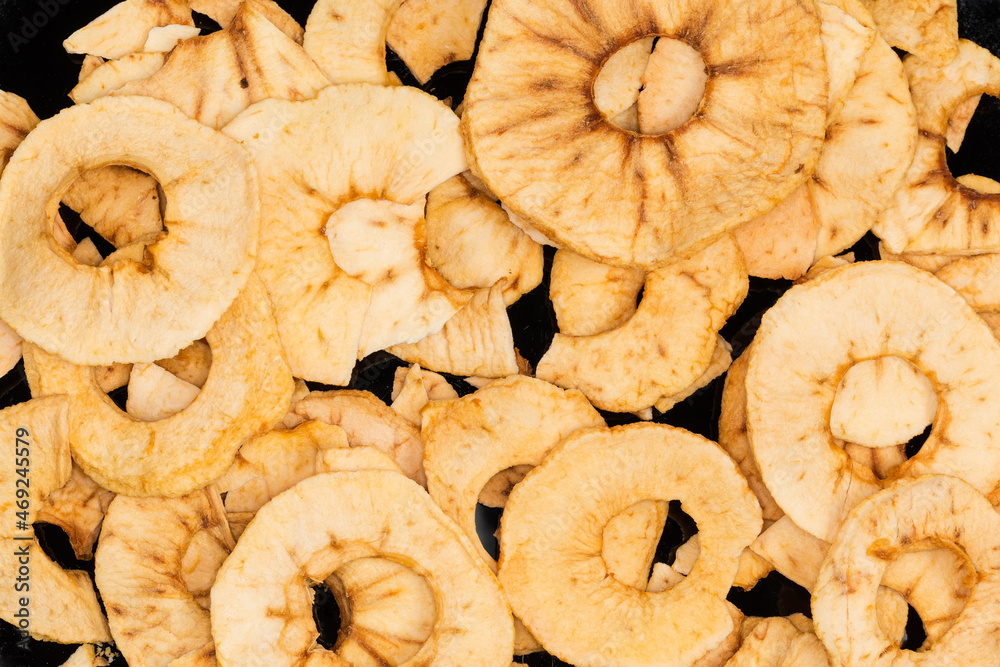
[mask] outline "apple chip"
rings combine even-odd
[[[645,272],[637,269],[624,268],[599,263],[567,250],[556,250],[551,269],[549,296],[553,306],[560,333],[571,336],[590,336],[609,331],[626,323],[635,314],[637,300],[646,276]]]
[[[659,399],[654,405],[658,412],[665,412],[687,399],[699,390],[707,386],[713,381],[725,373],[732,363],[732,347],[721,335],[717,335],[717,341],[709,365],[702,374],[688,387],[676,394]]]
[[[95,580],[108,613],[108,620],[117,648],[129,663],[135,665],[168,665],[174,659],[201,648],[212,641],[209,613],[210,593],[217,571],[234,546],[218,492],[210,486],[190,495],[176,498],[140,498],[117,496],[108,509],[95,558]]]
[[[69,93],[69,97],[77,104],[88,103],[112,93],[130,82],[147,78],[159,70],[166,61],[166,54],[159,52],[137,52],[101,64],[86,78],[81,80]]]
[[[78,76],[78,83],[84,80],[98,68],[106,62],[105,59],[98,56],[89,55],[85,55]]]
[[[493,4],[464,104],[462,127],[477,172],[513,213],[561,246],[600,262],[654,269],[680,251],[686,251],[767,211],[801,185],[812,172],[823,140],[827,87],[819,20],[812,7],[788,0],[764,0],[749,14],[736,1],[695,0],[681,5],[649,3],[637,6],[605,0],[581,7],[570,0],[498,0]],[[614,126],[594,103],[594,83],[604,62],[618,49],[649,35],[681,40],[694,49],[710,75],[696,115],[674,131],[659,135],[638,135]]]
[[[691,664],[719,645],[733,631],[734,623],[724,599],[736,573],[739,554],[761,530],[760,509],[735,464],[714,443],[677,428],[652,424],[636,424],[608,429],[588,429],[569,436],[512,491],[502,519],[499,577],[513,610],[548,651],[566,662],[593,663],[596,654],[604,664]],[[650,593],[615,582],[609,575],[602,553],[603,531],[609,520],[642,499],[667,500],[678,497],[698,525],[704,548],[686,581],[663,593]],[[598,626],[584,620],[593,617],[602,619]]]
[[[334,652],[348,664],[357,666],[402,665],[416,654],[433,632],[437,611],[433,592],[424,578],[410,567],[386,558],[360,558],[344,564],[325,581],[335,596],[344,618]]]
[[[62,202],[79,214],[82,220],[99,234],[117,247],[123,248],[141,239],[150,245],[159,239],[154,237],[164,229],[160,209],[161,201],[157,181],[146,173],[121,165],[112,165],[84,171],[62,196]],[[93,266],[101,264],[98,260]]]
[[[817,633],[835,664],[898,664],[908,656],[879,630],[872,612],[878,584],[890,563],[909,545],[932,542],[964,553],[975,572],[971,595],[952,628],[930,646],[923,647],[920,654],[928,665],[987,664],[1000,650],[1000,588],[995,574],[1000,566],[1000,557],[994,539],[1000,530],[1000,517],[982,495],[962,480],[946,475],[928,475],[899,481],[857,505],[844,522],[821,569],[812,600],[813,617]]]
[[[487,288],[504,279],[504,303],[509,306],[541,283],[543,275],[543,255],[541,246],[512,224],[499,204],[477,190],[460,174],[432,189],[427,198],[426,226],[427,260],[450,284],[462,289]]]
[[[408,0],[393,14],[385,38],[388,45],[405,63],[420,84],[425,84],[438,69],[452,62],[470,60],[474,52],[477,35],[487,0],[463,0],[459,2],[440,3],[435,0]]]
[[[811,620],[801,614],[795,614],[787,618],[779,617],[755,619],[753,624],[745,624],[741,632],[742,637],[739,649],[727,663],[727,667],[829,667],[829,661],[825,648],[814,632]]]
[[[716,334],[747,294],[748,280],[742,256],[732,237],[726,235],[691,257],[679,259],[646,275],[642,300],[632,318],[619,327],[593,336],[577,337],[556,334],[551,346],[539,362],[536,372],[538,377],[563,387],[580,389],[598,408],[620,412],[644,410],[664,398],[674,396],[692,385],[709,367],[717,340]]]
[[[271,296],[283,344],[296,377],[337,385],[348,384],[357,355],[363,320],[371,288],[346,274],[335,264],[322,229],[332,213],[364,192],[365,197],[390,200],[407,205],[420,200],[434,187],[465,169],[464,152],[454,113],[431,96],[412,88],[355,85],[328,87],[315,100],[302,102],[264,101],[245,112],[224,129],[226,133],[242,141],[255,160],[261,182],[262,217],[261,248],[257,269]]]
[[[643,84],[643,74],[653,49],[654,37],[650,36],[630,42],[610,55],[598,72],[593,84],[594,103],[602,113],[613,122],[628,110],[636,106]]]
[[[320,89],[330,84],[302,48],[269,21],[258,0],[246,0],[225,30],[182,42],[171,53],[161,69],[148,78],[123,85],[111,94],[150,96],[170,102],[200,122],[214,128],[221,128],[246,108],[258,101],[271,98],[291,100],[312,99]]]
[[[964,140],[965,133],[982,97],[982,94],[973,96],[958,104],[948,120],[948,124],[946,132],[946,145],[953,153],[957,153],[960,149],[961,145]]]
[[[457,375],[494,378],[517,374],[519,370],[513,337],[503,297],[504,280],[487,289],[477,290],[470,301],[445,323],[441,330],[413,344],[394,345],[387,351],[406,361],[441,372]]]
[[[176,355],[168,359],[159,360],[155,363],[181,380],[199,388],[203,387],[208,377],[212,362],[212,356],[211,349],[208,343],[202,339],[195,342],[183,349]]]
[[[890,45],[911,53],[937,66],[944,66],[952,62],[958,54],[959,49],[957,4],[956,0],[862,0],[871,12],[879,31]]]
[[[208,16],[223,28],[227,28],[233,21],[245,0],[187,0],[192,10]],[[254,0],[256,8],[272,23],[296,43],[301,44],[303,40],[303,30],[293,17],[272,0]]]
[[[1000,482],[1000,457],[996,452],[989,408],[1000,392],[1000,343],[960,296],[930,274],[897,262],[864,262],[833,270],[788,291],[764,316],[751,350],[747,375],[747,425],[755,459],[770,493],[795,524],[817,537],[830,541],[850,509],[885,484],[868,468],[854,462],[834,440],[829,419],[841,380],[857,361],[896,356],[909,362],[933,383],[939,406],[930,434],[918,453],[895,471],[896,478],[935,472],[956,475],[988,493]]]
[[[358,558],[385,557],[406,564],[426,579],[436,602],[437,617],[429,638],[410,660],[415,664],[509,666],[512,654],[513,632],[510,612],[497,583],[486,566],[474,553],[469,539],[449,520],[418,485],[396,473],[380,471],[317,474],[301,482],[262,507],[219,572],[212,593],[212,628],[220,664],[245,664],[261,660],[270,665],[296,665],[305,660],[330,661],[333,657],[315,643],[318,634],[313,618],[309,582],[323,581],[345,564]]]
[[[657,41],[642,75],[643,88],[637,99],[637,110],[639,131],[648,135],[665,134],[674,131],[695,115],[704,96],[709,74],[699,52],[683,40],[661,36]]]
[[[112,60],[141,50],[152,28],[174,24],[193,26],[190,8],[185,0],[126,0],[114,6],[106,12],[72,34],[62,44],[68,53],[96,55],[108,60]]]
[[[398,368],[395,373],[393,387],[391,408],[417,427],[421,425],[421,410],[431,401],[457,399],[458,394],[445,378],[433,372],[422,369],[417,363],[411,366]]]
[[[391,20],[404,0],[368,0],[361,2],[350,0],[317,0],[306,22],[303,44],[304,48],[333,84],[358,83],[367,83],[383,86],[393,85],[385,61],[385,46]]]
[[[18,249],[15,257],[0,257],[0,316],[22,336],[75,364],[102,364],[153,360],[171,356],[206,332],[230,305],[246,282],[254,265],[258,211],[256,181],[249,156],[232,140],[189,119],[169,104],[146,97],[104,98],[89,105],[76,105],[41,123],[21,145],[0,181],[0,239],[5,247]],[[141,167],[162,183],[167,200],[164,220],[170,234],[151,247],[152,268],[128,261],[105,267],[87,267],[76,262],[52,242],[50,220],[63,191],[79,172],[115,157]],[[138,335],[143,330],[157,335]]]
[[[166,53],[172,51],[177,45],[181,41],[197,37],[201,32],[200,28],[186,25],[169,25],[152,28],[149,32],[147,38],[142,48],[143,52],[158,53]]]
[[[994,311],[1000,309],[1000,254],[989,254],[957,258],[937,271],[935,275],[962,295],[975,310]]]
[[[362,326],[358,355],[359,359],[396,344],[417,342],[429,334],[437,332],[472,296],[471,292],[455,288],[428,264],[427,257],[423,199],[408,205],[385,200],[357,199],[346,204],[332,214],[324,227],[335,263],[348,274],[372,287],[370,301]]]
[[[917,113],[917,125],[920,132],[914,159],[893,199],[892,205],[883,212],[873,230],[892,253],[945,253],[966,255],[1000,250],[1000,228],[993,223],[1000,208],[1000,194],[988,190],[984,192],[957,182],[948,168],[945,149],[948,121],[957,107],[967,99],[984,93],[1000,97],[1000,60],[986,49],[966,40],[960,40],[957,58],[940,68],[913,56],[906,57],[904,64]]]
[[[827,134],[815,171],[800,189],[770,212],[740,228],[736,233],[752,276],[798,279],[819,258],[838,253],[856,243],[875,223],[880,213],[888,207],[910,164],[917,143],[916,118],[907,87],[907,80],[898,58],[881,37],[876,36],[861,59],[856,77],[840,104],[828,113]],[[819,3],[828,12],[840,11],[831,5]],[[832,60],[827,68],[834,72]]]
[[[372,394],[366,391],[342,390],[343,391],[312,392],[292,406],[291,412],[303,420],[319,420],[327,424],[339,426],[344,430],[351,447],[372,446],[387,455],[398,464],[406,476],[422,485],[427,485],[423,467],[424,446],[418,429]]]
[[[770,562],[747,547],[740,553],[738,568],[732,585],[747,590],[752,589],[759,580],[775,569]],[[682,579],[691,573],[700,553],[700,535],[696,534],[678,547],[675,552],[675,559],[670,569]],[[670,581],[676,578],[671,575],[663,578]]]
[[[186,408],[195,400],[199,393],[199,387],[181,380],[157,364],[133,364],[128,384],[128,395],[126,403],[126,412],[137,420],[153,422],[170,417]]]
[[[206,336],[213,349],[213,370],[192,404],[171,417],[152,422],[140,421],[122,412],[99,388],[92,367],[75,366],[32,345],[25,353],[25,369],[34,395],[67,394],[71,397],[70,433],[74,446],[74,459],[89,476],[109,490],[130,495],[182,496],[224,474],[239,447],[247,438],[267,431],[286,415],[293,383],[278,337],[265,290],[254,277],[229,309]]]
[[[107,508],[115,494],[102,488],[74,464],[70,478],[65,485],[50,493],[36,516],[36,522],[56,525],[66,533],[77,558],[81,560],[90,560],[93,556],[93,548],[98,536]]]
[[[0,618],[18,627],[20,618],[16,616],[25,605],[20,602],[30,588],[29,632],[33,638],[64,643],[110,641],[106,622],[87,573],[77,571],[65,571],[47,557],[36,540],[32,526],[44,505],[54,492],[65,485],[71,476],[68,400],[62,396],[38,398],[0,410],[0,430],[6,459],[12,463],[0,472],[0,517],[2,524],[0,531],[0,567],[2,586],[0,594]]]

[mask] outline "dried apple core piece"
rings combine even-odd
[[[900,357],[890,355],[858,362],[843,375],[831,410],[830,423],[833,436],[850,443],[881,448],[905,443],[922,432],[932,422],[937,411],[938,399],[932,382],[913,364]]]

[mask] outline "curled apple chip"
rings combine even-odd
[[[426,83],[437,70],[449,63],[471,59],[475,50],[476,39],[487,0],[463,0],[459,2],[440,3],[435,0],[408,0],[393,14],[385,38],[386,44],[402,59],[421,85]]]
[[[597,408],[621,412],[643,410],[690,387],[709,367],[717,341],[716,334],[748,293],[748,280],[742,256],[733,238],[727,235],[690,257],[678,260],[646,275],[642,300],[632,318],[617,328],[591,336],[577,337],[556,334],[550,347],[537,365],[537,377],[563,387],[580,389]]]
[[[499,578],[513,610],[549,652],[563,660],[581,664],[691,664],[713,650],[734,631],[734,621],[724,600],[737,570],[739,555],[761,530],[760,508],[735,465],[716,444],[678,428],[655,424],[634,424],[610,429],[594,428],[572,434],[512,491],[502,519]],[[698,525],[703,547],[691,573],[685,581],[662,593],[651,593],[616,582],[608,573],[602,550],[604,528],[609,520],[640,500],[669,500],[676,497]],[[584,620],[594,616],[603,620],[596,626]]]
[[[78,83],[84,80],[98,68],[106,62],[105,59],[98,56],[89,55],[85,55],[78,76]]]
[[[599,263],[567,250],[556,250],[551,269],[549,296],[552,303],[560,333],[572,336],[589,336],[608,331],[624,324],[634,315],[639,294],[645,280],[646,273],[637,269],[624,268]]]
[[[392,18],[405,0],[368,0],[361,2],[350,0],[319,0],[314,6],[306,22],[303,46],[333,84],[358,83],[367,83],[383,86],[392,85],[392,79],[386,67],[386,40]]]
[[[108,621],[118,649],[131,665],[168,665],[174,659],[201,648],[212,641],[209,613],[210,593],[217,571],[234,546],[218,492],[210,486],[190,495],[176,498],[141,498],[118,496],[108,508],[95,558],[95,580],[108,612]]]
[[[937,66],[944,66],[953,61],[959,51],[957,1],[953,0],[862,0],[872,13],[879,31],[890,45],[916,55]]]
[[[716,379],[725,373],[732,363],[732,347],[721,335],[717,335],[717,340],[709,363],[704,372],[687,387],[678,393],[660,399],[653,405],[659,413],[666,412],[685,400],[701,389],[707,386]]]
[[[100,390],[92,367],[73,365],[32,345],[26,353],[26,371],[33,394],[69,394],[71,402],[70,431],[74,446],[74,459],[86,473],[106,489],[130,495],[182,496],[224,474],[243,441],[268,430],[286,415],[293,383],[278,337],[266,293],[257,278],[252,278],[233,304],[207,335],[208,344],[213,348],[213,369],[194,402],[178,413],[158,421],[140,421],[124,413]]]
[[[358,354],[359,359],[396,344],[415,342],[439,330],[472,296],[471,292],[453,287],[427,261],[426,232],[424,216],[425,201],[421,199],[409,206],[385,200],[358,199],[344,205],[330,216],[325,227],[334,261],[348,274],[372,287],[369,305],[362,326]]]
[[[218,573],[212,592],[212,628],[220,664],[245,664],[261,660],[270,665],[296,665],[305,660],[331,661],[336,659],[315,643],[318,633],[313,619],[310,583],[323,581],[345,564],[358,558],[385,557],[404,564],[425,577],[436,603],[437,615],[429,638],[410,659],[415,664],[508,666],[512,658],[513,632],[510,612],[499,587],[486,565],[474,555],[469,539],[449,520],[418,485],[396,473],[380,471],[325,473],[307,478],[261,508]]]
[[[348,384],[357,355],[362,326],[371,288],[348,275],[335,264],[323,228],[331,214],[363,193],[366,197],[390,200],[407,206],[421,199],[434,187],[465,169],[464,152],[454,112],[430,96],[413,88],[351,85],[330,87],[320,92],[315,100],[300,102],[266,100],[245,111],[224,129],[226,133],[240,140],[255,159],[261,183],[262,216],[261,251],[256,268],[272,298],[283,344],[295,377],[337,385]]]
[[[95,55],[109,60],[116,59],[141,50],[151,29],[159,26],[176,25],[194,26],[190,9],[186,0],[124,0],[71,35],[62,43],[65,50],[70,53]]]
[[[422,485],[427,485],[423,467],[424,446],[418,429],[368,391],[342,390],[323,392],[314,391],[291,406],[291,412],[301,420],[318,420],[327,424],[339,426],[344,430],[351,447],[372,446],[387,455],[398,464],[406,476]]]
[[[406,361],[437,371],[456,375],[494,378],[517,374],[519,370],[510,323],[504,301],[504,281],[500,281],[488,289],[477,290],[469,302],[447,321],[442,329],[413,344],[402,344],[393,346],[387,351]]]
[[[829,417],[842,378],[858,362],[893,355],[909,362],[932,382],[939,406],[929,435],[919,452],[896,470],[894,478],[933,473],[956,475],[988,493],[1000,482],[1000,459],[994,441],[989,407],[1000,393],[1000,375],[991,370],[1000,363],[1000,347],[987,326],[957,293],[929,274],[900,262],[863,262],[839,268],[792,288],[765,314],[751,349],[747,374],[747,425],[750,441],[765,484],[782,510],[801,528],[821,539],[831,541],[850,508],[885,485],[868,467],[854,462],[834,440]]]
[[[1000,250],[1000,230],[994,223],[1000,203],[1000,195],[991,189],[980,191],[972,183],[964,185],[955,179],[947,165],[946,140],[948,121],[957,107],[971,97],[985,93],[994,96],[1000,95],[1000,60],[986,49],[966,40],[960,40],[957,58],[942,66],[937,66],[913,56],[906,57],[904,64],[917,113],[917,125],[920,132],[914,158],[890,206],[881,215],[873,230],[892,253],[975,254]]]
[[[133,95],[154,97],[172,103],[191,117],[213,128],[221,128],[253,103],[270,98],[293,100],[312,99],[320,89],[329,86],[327,79],[299,45],[294,42],[269,20],[258,0],[247,0],[242,5],[227,28],[200,38],[185,40],[172,51],[163,66],[148,78],[128,83],[114,91],[112,95]]]
[[[950,630],[929,646],[923,646],[920,654],[927,664],[985,664],[992,661],[1000,647],[1000,585],[995,574],[1000,567],[1000,557],[994,536],[1000,531],[1000,517],[985,498],[961,479],[944,475],[925,475],[898,481],[857,505],[850,513],[833,543],[820,571],[812,602],[814,626],[835,664],[899,664],[909,657],[878,628],[873,611],[877,587],[890,564],[911,544],[935,543],[964,553],[975,573],[969,599]]]
[[[166,61],[166,54],[159,52],[139,52],[127,55],[115,60],[108,61],[100,65],[88,76],[80,81],[69,93],[69,97],[77,104],[88,103],[109,94],[130,82],[147,78],[160,69]]]
[[[433,189],[428,195],[426,213],[427,260],[451,284],[461,289],[487,288],[504,279],[504,303],[509,306],[541,283],[543,275],[543,255],[541,246],[512,224],[504,211],[496,201],[481,193],[460,174]]]
[[[0,315],[22,336],[71,362],[80,364],[149,361],[171,356],[193,340],[202,337],[229,306],[246,283],[254,262],[259,211],[255,176],[250,158],[234,141],[189,119],[169,104],[148,98],[103,98],[91,104],[73,106],[42,122],[21,144],[0,181],[0,237],[6,247],[17,248],[16,259],[0,257]],[[80,265],[52,242],[50,209],[74,176],[89,167],[123,158],[153,175],[163,185],[167,200],[164,221],[170,233],[151,248],[152,268],[130,261],[100,268]],[[142,330],[156,335],[138,335]]]
[[[584,9],[570,0],[500,0],[493,5],[464,103],[463,130],[476,171],[511,211],[563,247],[601,262],[650,269],[762,213],[786,197],[812,173],[823,140],[827,87],[819,20],[811,7],[784,0],[767,0],[747,14],[738,2],[694,1],[680,6],[655,4],[623,7],[612,0],[588,3]],[[651,35],[685,41],[696,53],[710,74],[696,115],[667,134],[641,135],[615,127],[594,102],[594,84],[605,61],[622,47]]]
[[[194,26],[172,24],[165,26],[155,27],[150,30],[142,48],[142,52],[157,53],[166,53],[172,51],[179,42],[196,37],[200,34],[201,29]]]

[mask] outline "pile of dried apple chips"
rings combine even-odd
[[[990,665],[1000,651],[1000,324],[1000,184],[978,175],[951,177],[945,147],[957,152],[982,95],[1000,96],[1000,59],[958,35],[955,0],[698,0],[626,3],[602,0],[318,0],[303,27],[274,0],[125,0],[66,38],[64,49],[83,58],[71,106],[44,121],[18,96],[0,91],[0,364],[7,373],[21,361],[32,398],[0,411],[2,572],[0,618],[34,640],[79,646],[65,665],[199,666],[302,665],[511,665],[543,652],[572,665]],[[807,614],[755,616],[733,603],[776,576],[812,594]],[[520,354],[508,310],[527,294],[550,310],[557,332],[530,361]],[[452,62],[475,62],[463,99],[439,100],[386,68],[387,43],[421,85]],[[759,278],[794,281],[733,352],[732,319]],[[724,375],[716,441],[668,423]],[[57,525],[92,572],[65,569],[43,549],[35,524]],[[394,360],[392,386],[377,396],[362,371],[373,355]],[[881,260],[857,261],[850,249],[869,232],[879,237]],[[492,553],[481,538],[484,508],[503,513]],[[692,526],[665,556],[665,533],[681,513]],[[339,631],[320,627],[321,606],[339,608]],[[914,613],[926,640],[914,644]]]

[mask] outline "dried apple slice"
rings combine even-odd
[[[41,123],[21,145],[0,181],[0,238],[6,247],[18,249],[16,258],[0,258],[0,314],[18,333],[71,362],[82,364],[146,361],[172,356],[193,340],[201,338],[229,306],[246,283],[254,263],[259,210],[255,175],[249,157],[234,141],[191,120],[167,103],[147,98],[104,98],[91,104],[71,107]],[[109,267],[84,267],[51,241],[51,210],[76,173],[117,156],[148,171],[163,185],[167,200],[164,220],[170,234],[150,248],[154,269],[126,261]],[[152,335],[136,335],[141,331],[156,332]]]
[[[212,642],[209,614],[210,593],[217,571],[234,546],[218,492],[211,486],[187,496],[176,498],[140,498],[117,496],[108,509],[95,559],[95,580],[108,612],[108,620],[117,648],[131,665],[165,665]]]
[[[488,288],[502,279],[504,283],[504,302],[508,306],[540,284],[543,276],[543,255],[541,246],[512,224],[499,204],[477,190],[460,174],[433,189],[428,195],[426,213],[427,260],[451,284],[461,289]]]
[[[90,560],[93,556],[93,548],[98,536],[107,508],[115,494],[102,488],[74,464],[70,478],[64,485],[50,494],[38,511],[35,521],[58,526],[66,533],[77,558],[81,560]]]
[[[418,201],[434,187],[465,169],[464,152],[454,113],[432,97],[412,88],[353,85],[326,88],[313,101],[295,102],[268,100],[248,110],[227,126],[224,132],[240,140],[255,158],[262,185],[261,253],[256,267],[272,298],[283,344],[295,377],[337,385],[348,384],[357,355],[363,320],[371,289],[336,266],[322,229],[332,213],[361,194],[408,205]]]
[[[185,0],[126,0],[114,6],[106,12],[69,36],[63,43],[65,50],[70,53],[95,55],[110,60],[118,58],[141,50],[151,28],[173,24],[193,26],[190,8]]]
[[[950,631],[920,652],[928,664],[986,664],[1000,651],[1000,585],[995,574],[1000,567],[1000,555],[995,547],[995,536],[1000,530],[1000,517],[981,494],[958,478],[942,475],[928,475],[899,481],[857,505],[842,526],[821,569],[813,596],[812,609],[816,632],[835,663],[887,665],[905,658],[907,654],[891,643],[877,627],[873,612],[877,586],[890,563],[909,545],[931,541],[964,552],[976,575],[970,598]]]
[[[919,452],[896,471],[896,477],[933,473],[957,475],[988,493],[1000,482],[1000,455],[995,448],[988,408],[1000,393],[1000,375],[990,369],[1000,366],[1000,346],[986,325],[955,291],[927,273],[897,262],[865,262],[836,269],[791,289],[765,314],[751,350],[747,379],[747,423],[751,444],[765,484],[777,502],[796,524],[821,539],[832,540],[849,509],[884,485],[868,468],[853,462],[833,438],[829,416],[840,381],[856,361],[893,355],[909,361],[932,381],[940,404],[930,434]]]
[[[38,124],[39,120],[24,99],[12,93],[0,90],[0,174],[3,172],[13,152],[23,140]]]
[[[606,664],[691,664],[717,647],[735,628],[724,598],[736,574],[739,555],[761,530],[760,509],[735,464],[713,443],[683,430],[663,425],[635,424],[611,429],[589,429],[570,436],[513,489],[502,519],[499,578],[513,610],[550,653],[574,663],[593,663],[596,655]],[[676,497],[697,523],[704,547],[688,579],[661,594],[624,586],[608,576],[602,553],[603,531],[609,520],[642,499],[668,500]],[[597,627],[583,620],[596,615],[603,620]]]
[[[621,412],[644,410],[664,398],[674,396],[692,385],[710,365],[718,331],[746,296],[748,284],[742,256],[732,237],[727,235],[691,257],[678,260],[646,275],[642,300],[632,318],[618,328],[592,336],[574,337],[558,334],[536,368],[537,377],[563,387],[580,389],[598,408]],[[622,360],[639,361],[622,366]]]
[[[560,245],[597,261],[653,269],[681,252],[761,214],[783,200],[812,173],[822,143],[827,92],[827,80],[818,19],[811,7],[785,0],[766,0],[747,13],[734,1],[695,0],[681,5],[647,3],[639,7],[605,0],[581,6],[569,0],[499,0],[493,4],[465,102],[462,124],[476,172],[509,209]],[[679,39],[695,49],[710,74],[697,114],[677,129],[664,135],[638,135],[614,126],[595,105],[593,87],[602,64],[618,49],[648,35]]]
[[[255,277],[208,334],[207,341],[213,348],[213,370],[193,403],[173,416],[153,422],[139,421],[121,411],[99,387],[92,367],[75,366],[32,345],[25,353],[26,372],[34,395],[69,394],[73,408],[70,418],[75,460],[90,477],[109,490],[130,495],[182,496],[223,475],[244,440],[267,431],[286,415],[293,384],[278,338],[266,291]]]
[[[170,417],[186,408],[195,400],[199,393],[198,387],[178,378],[157,364],[134,364],[130,373],[126,411],[129,415],[141,421],[152,422]]]
[[[879,31],[890,45],[916,55],[938,66],[943,66],[953,61],[959,52],[957,0],[863,0],[873,16]]]
[[[426,83],[437,70],[452,62],[468,60],[472,58],[483,13],[487,4],[486,0],[463,0],[459,2],[440,3],[435,0],[408,0],[401,5],[391,18],[385,40],[389,47],[400,56],[420,84]]]
[[[147,78],[160,69],[166,61],[166,54],[157,52],[150,53],[140,52],[127,55],[115,60],[108,61],[100,65],[86,78],[80,81],[69,93],[69,97],[77,104],[88,103],[109,94],[130,82]]]
[[[593,85],[594,102],[597,107],[608,119],[615,119],[637,104],[643,84],[643,74],[653,49],[654,37],[650,36],[631,42],[611,54],[598,72]]]
[[[557,250],[551,267],[549,297],[552,303],[560,333],[572,336],[591,336],[613,329],[626,323],[635,313],[639,294],[647,275],[641,270],[618,267],[597,262],[567,250]]]
[[[914,159],[893,199],[892,205],[883,212],[873,230],[892,253],[974,254],[1000,250],[1000,228],[993,223],[1000,205],[1000,194],[988,190],[984,192],[957,182],[948,168],[945,152],[948,121],[958,106],[966,100],[979,94],[1000,95],[1000,60],[984,48],[966,40],[960,40],[957,58],[940,68],[910,55],[904,63],[917,113],[917,125],[920,132]]]
[[[415,664],[509,666],[512,655],[513,633],[510,611],[497,584],[486,565],[473,555],[470,540],[449,520],[418,485],[396,473],[377,471],[320,474],[306,479],[262,507],[219,572],[212,593],[212,628],[220,664],[262,661],[275,666],[300,664],[304,659],[330,661],[335,658],[314,643],[317,635],[308,583],[323,581],[343,565],[358,558],[387,557],[406,564],[425,577],[437,603],[437,618],[429,638],[410,660]]]
[[[775,617],[755,619],[753,623],[746,623],[741,631],[741,646],[726,665],[730,667],[780,667],[796,665],[802,667],[829,667],[829,661],[825,648],[814,632],[811,620],[801,614],[795,614],[789,617]]]
[[[161,232],[163,228],[160,207],[162,203],[156,179],[144,172],[122,165],[112,165],[87,170],[80,174],[62,196],[62,202],[78,213],[83,221],[119,249],[142,239],[147,240],[152,244],[155,240],[148,238]]]
[[[188,4],[192,10],[206,15],[215,21],[223,28],[227,28],[232,23],[240,8],[244,4],[244,0],[188,0]],[[303,30],[293,17],[272,0],[255,0],[256,8],[272,23],[296,43],[301,44],[303,40]]]
[[[446,379],[436,373],[422,369],[417,363],[409,367],[402,367],[397,369],[394,376],[391,408],[419,428],[421,423],[421,411],[431,400],[449,400],[458,398],[458,394]]]

